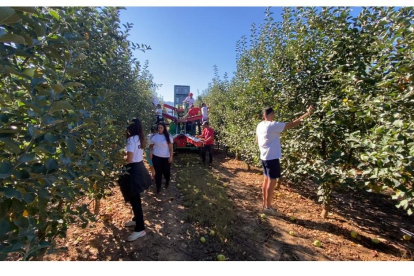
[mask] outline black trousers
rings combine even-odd
[[[206,155],[205,157],[206,151],[208,151],[209,155],[209,164],[211,164],[213,160],[212,153],[213,145],[204,145],[201,150],[201,155],[203,163],[205,164]]]
[[[140,194],[136,195],[137,196],[132,197],[130,202],[131,204],[134,215],[133,221],[137,222],[134,230],[135,232],[139,232],[145,230],[143,215],[141,200]]]
[[[162,176],[163,174],[166,181],[166,187],[168,187],[170,179],[170,165],[171,165],[168,161],[169,158],[157,157],[159,156],[153,155],[153,160],[152,158],[154,168],[155,170],[155,179],[157,190],[158,192],[161,188],[162,180]]]

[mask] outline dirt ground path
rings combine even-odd
[[[169,188],[157,196],[153,192],[154,186],[143,194],[143,209],[147,235],[133,242],[125,242],[126,237],[134,230],[126,228],[124,224],[132,218],[132,210],[124,201],[117,186],[112,189],[111,194],[101,201],[100,214],[97,222],[92,223],[84,229],[77,225],[71,225],[66,238],[58,240],[58,245],[67,247],[68,251],[46,256],[44,260],[91,260],[134,261],[173,260],[177,261],[214,260],[218,254],[224,254],[227,260],[233,261],[250,260],[268,260],[281,261],[310,260],[414,260],[414,250],[413,241],[403,241],[398,229],[404,227],[412,231],[412,219],[400,210],[396,210],[388,199],[376,196],[372,199],[370,195],[357,199],[358,195],[338,194],[336,198],[336,207],[326,220],[319,218],[321,208],[316,199],[315,187],[308,183],[293,185],[283,185],[275,194],[274,202],[279,214],[277,217],[261,218],[261,188],[262,174],[259,169],[248,170],[244,163],[216,153],[213,168],[206,168],[200,164],[198,155],[193,152],[176,155],[172,169],[172,181]],[[217,180],[216,186],[224,190],[229,209],[218,214],[235,216],[228,225],[229,233],[225,238],[209,237],[208,233],[215,226],[190,216],[195,211],[203,212],[194,200],[188,203],[189,192],[181,187],[194,185],[194,191],[207,187],[202,177],[207,175]],[[353,239],[349,234],[353,229],[359,233],[359,239]],[[318,248],[312,245],[316,239],[322,242],[322,247]],[[371,238],[378,238],[380,244],[371,243]],[[189,171],[196,172],[193,179],[188,177]],[[204,244],[200,242],[200,237],[206,237],[208,241]],[[352,211],[348,203],[354,204]],[[191,166],[188,171],[182,168]],[[379,223],[378,218],[386,223]]]

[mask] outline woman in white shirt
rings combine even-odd
[[[126,162],[127,162],[126,167],[129,175],[126,186],[127,186],[127,193],[130,193],[126,197],[132,206],[134,217],[132,221],[126,223],[126,226],[135,226],[134,232],[126,239],[129,241],[133,241],[146,235],[142,209],[141,198],[140,193],[149,188],[152,182],[149,174],[143,163],[143,154],[146,144],[145,136],[140,119],[134,119],[132,124],[128,126],[126,135],[127,140],[126,153],[127,151]]]
[[[173,158],[173,139],[167,130],[165,123],[161,122],[157,125],[158,132],[152,136],[150,144],[150,158],[152,159],[155,172],[155,180],[157,189],[157,193],[159,193],[161,188],[162,178],[163,174],[166,181],[165,188],[168,188],[170,180],[170,168]]]

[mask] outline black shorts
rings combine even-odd
[[[276,179],[281,177],[281,173],[280,160],[278,159],[274,159],[272,160],[261,160],[265,176],[271,179]]]

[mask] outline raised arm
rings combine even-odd
[[[301,116],[292,122],[289,122],[285,123],[284,131],[285,130],[295,127],[300,124],[305,117],[310,116],[311,112],[314,109],[312,108],[314,107],[310,106],[307,111],[306,113],[305,113]]]

